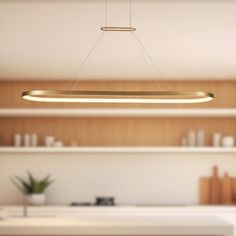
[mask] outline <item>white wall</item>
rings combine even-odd
[[[1,154],[0,159],[0,204],[15,204],[22,203],[22,198],[15,186],[10,182],[9,177],[15,175],[24,176],[26,170],[30,170],[34,175],[42,177],[50,172],[56,181],[47,191],[48,199],[48,204],[68,204],[73,201],[93,201],[94,197],[100,195],[117,196],[117,202],[121,204],[198,204],[198,180],[199,176],[205,176],[210,174],[211,168],[215,164],[219,165],[221,174],[225,171],[229,171],[230,174],[236,176],[236,161],[235,154],[209,154],[205,155],[197,154],[128,154],[107,154]]]

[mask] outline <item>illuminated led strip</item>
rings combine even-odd
[[[147,104],[164,103],[200,103],[207,102],[213,100],[214,96],[212,93],[206,92],[190,92],[168,91],[157,91],[159,92],[151,91],[147,92],[141,91],[78,91],[72,90],[68,91],[58,90],[34,90],[30,91],[26,91],[22,93],[22,98],[32,101],[43,102],[55,102],[88,103],[143,103]]]

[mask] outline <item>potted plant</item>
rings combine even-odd
[[[53,182],[54,181],[50,179],[50,175],[48,175],[42,179],[40,180],[36,179],[29,171],[27,172],[28,176],[28,180],[24,180],[23,178],[16,176],[12,178],[11,179],[12,183],[25,195],[27,200],[30,205],[44,205],[46,200],[45,191]]]

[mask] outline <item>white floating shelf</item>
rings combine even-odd
[[[188,108],[182,109],[158,109],[150,108],[152,109],[122,108],[62,108],[25,108],[27,109],[22,108],[18,109],[19,108],[7,108],[5,109],[0,109],[0,117],[93,117],[91,116],[98,117],[158,117],[236,117],[236,109],[227,109],[223,108],[215,109],[186,109]]]
[[[115,147],[94,147],[90,146],[92,147],[0,147],[0,153],[14,153],[18,154],[23,153],[89,153],[144,153],[235,153],[236,155],[236,147],[231,148],[215,147],[130,147],[126,146],[120,147],[121,146]]]

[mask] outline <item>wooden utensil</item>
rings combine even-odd
[[[232,180],[229,176],[227,172],[226,171],[222,181],[222,203],[226,205],[231,204],[232,204]]]
[[[232,203],[236,203],[236,177],[231,177],[230,180],[231,178],[232,190]]]
[[[210,198],[211,194],[210,196],[211,179],[210,177],[200,177],[199,182],[199,200],[200,204],[205,205],[210,204]]]
[[[210,193],[211,197],[210,200],[211,204],[220,204],[221,202],[221,183],[220,179],[218,175],[218,168],[217,166],[213,166],[213,171],[211,179],[211,185],[210,189],[211,195]]]

